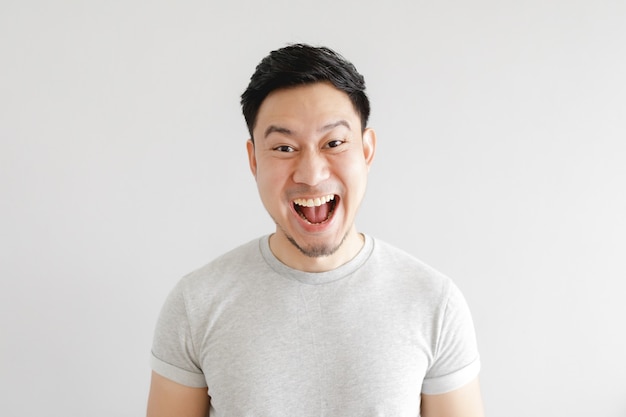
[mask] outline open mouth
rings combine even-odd
[[[320,197],[307,199],[297,199],[293,201],[294,208],[301,218],[310,224],[321,224],[329,220],[333,213],[337,203],[338,197],[332,194]]]

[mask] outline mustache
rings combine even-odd
[[[287,191],[287,195],[289,199],[300,198],[304,196],[320,196],[333,194],[337,196],[338,192],[337,187],[329,185],[323,186],[318,186],[298,185],[291,188]]]

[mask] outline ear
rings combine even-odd
[[[374,130],[370,128],[366,128],[363,133],[362,138],[363,136],[363,151],[366,164],[369,170],[372,164],[374,157],[376,149],[376,134]]]
[[[247,152],[248,154],[249,166],[252,173],[255,178],[256,178],[257,166],[256,161],[255,150],[255,146],[252,140],[250,138],[246,143]]]

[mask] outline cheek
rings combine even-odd
[[[284,191],[284,185],[287,179],[287,172],[279,165],[271,162],[259,164],[257,170],[256,183],[262,198],[266,203],[275,204],[280,198],[281,193]]]
[[[368,171],[367,166],[363,160],[358,158],[353,158],[352,160],[346,161],[338,167],[338,175],[340,175],[346,185],[349,189],[354,188],[358,189],[364,186],[367,180]]]
[[[279,165],[275,163],[273,164],[269,161],[258,165],[257,172],[257,182],[261,185],[270,189],[274,189],[278,187],[285,179],[287,174],[283,168]]]

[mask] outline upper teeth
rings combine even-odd
[[[334,200],[334,194],[330,194],[325,196],[314,198],[306,199],[298,198],[300,199],[295,199],[294,202],[296,205],[308,207],[320,206],[330,201]]]

